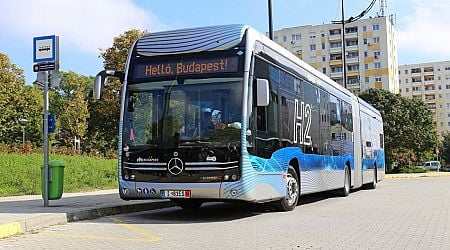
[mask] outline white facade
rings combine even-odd
[[[377,18],[362,19],[345,25],[345,29],[347,77],[347,88],[356,93],[372,88],[384,89],[394,93],[399,93],[396,35],[394,27],[387,17],[375,17]],[[322,25],[309,25],[282,29],[274,32],[274,41],[278,43],[306,62],[327,75],[338,83],[343,84],[342,40],[341,29],[341,24],[324,24]]]
[[[438,135],[443,135],[445,132],[450,131],[450,61],[443,61],[439,62],[433,62],[420,64],[404,65],[399,65],[399,80],[400,92],[402,96],[409,97],[414,99],[421,100],[426,104],[432,112],[434,121],[435,121]]]

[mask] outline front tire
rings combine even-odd
[[[277,210],[282,211],[292,211],[297,205],[298,199],[299,201],[300,191],[300,187],[297,174],[295,170],[292,166],[289,166],[287,175],[286,188],[286,196],[280,200],[275,202],[274,205]]]
[[[176,203],[177,205],[178,206],[184,209],[188,209],[188,210],[192,209],[196,209],[200,207],[203,203],[203,201],[199,200],[192,199],[194,200],[186,199],[173,199],[172,201]]]

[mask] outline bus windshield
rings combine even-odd
[[[242,78],[210,78],[206,79],[190,79],[137,83],[128,85],[126,94],[123,127],[123,138],[124,146],[138,147],[142,146],[147,147],[189,145],[228,146],[232,144],[238,144],[240,140],[241,123],[242,95],[243,83]]]

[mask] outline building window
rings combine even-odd
[[[311,51],[315,51],[316,50],[316,46],[317,45],[314,44],[310,45],[310,49]]]
[[[379,24],[374,24],[373,27],[374,32],[375,30],[379,30]]]
[[[405,79],[405,83],[408,83],[410,81],[407,79]]]
[[[359,64],[355,64],[357,65],[348,65],[347,67],[349,72],[350,71],[358,71],[359,69]]]
[[[409,88],[407,88],[406,87],[405,92],[409,92]]]
[[[446,89],[450,89],[450,85],[447,84],[446,87]]]
[[[379,59],[381,53],[379,52],[381,51],[374,51],[374,55],[375,59]]]
[[[441,80],[441,78],[442,77],[438,76],[438,80]]]
[[[421,68],[413,68],[415,69],[411,69],[411,73],[421,73]]]
[[[369,83],[369,77],[365,77],[365,82],[368,83]]]
[[[283,36],[283,42],[286,42],[287,38],[286,36]]]
[[[376,76],[375,78],[375,82],[381,82],[382,81],[382,77],[380,76]]]
[[[442,90],[442,86],[440,85],[438,85],[438,89],[441,90]]]
[[[301,40],[301,34],[293,34],[291,38],[292,38],[292,41],[296,41]]]
[[[401,73],[400,69],[398,72],[399,76]]]
[[[325,62],[326,60],[326,56],[322,56],[322,61]]]
[[[339,42],[337,43],[330,43],[330,47],[333,48],[338,48],[342,46],[343,45]]]
[[[377,68],[381,68],[381,63],[379,62],[374,63],[375,67],[375,68],[379,69]]]
[[[326,74],[326,68],[324,68],[326,67],[322,68],[322,73]]]
[[[309,38],[312,39],[316,38],[316,34],[313,32],[312,31],[309,35]]]
[[[334,73],[338,73],[342,72],[342,67],[333,67],[332,69],[331,67],[331,72]]]
[[[399,84],[401,84],[401,79],[399,79]]]
[[[366,32],[367,31],[367,27],[365,26],[363,26],[363,31]]]
[[[405,74],[408,74],[408,70],[405,70]]]
[[[363,40],[363,44],[367,44],[367,39],[365,37]]]
[[[322,49],[325,49],[325,43],[322,43],[321,46]]]
[[[368,52],[366,50],[364,53],[364,57],[367,57],[368,56]]]
[[[365,64],[365,69],[368,70],[369,69],[369,65],[367,64]]]
[[[380,42],[380,38],[378,37],[374,37],[373,39],[373,43],[376,44],[378,44]]]

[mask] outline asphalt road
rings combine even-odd
[[[301,205],[291,212],[274,212],[267,206],[258,206],[241,203],[207,203],[198,210],[190,211],[174,208],[169,208],[137,213],[106,217],[90,221],[86,221],[51,227],[35,233],[22,235],[0,241],[0,249],[123,249],[127,248],[142,249],[345,249],[450,249],[450,177],[432,177],[434,178],[388,179],[379,183],[376,190],[361,190],[351,193],[349,197],[337,197],[330,193],[323,193],[301,197]]]

